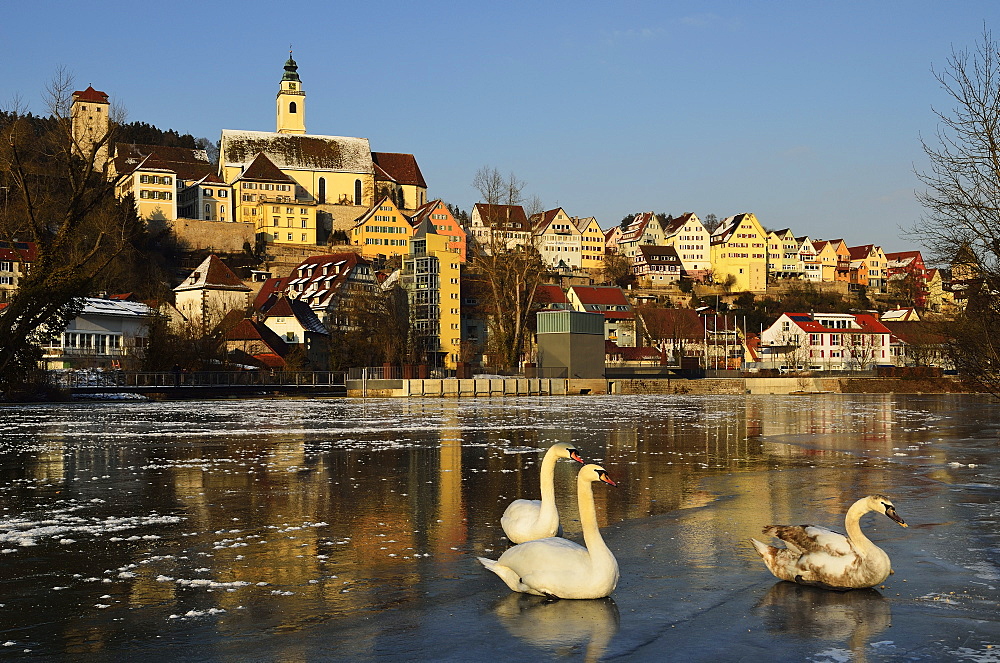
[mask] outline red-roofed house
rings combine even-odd
[[[443,201],[438,199],[429,202],[417,209],[409,219],[412,227],[416,228],[428,217],[438,234],[448,237],[447,249],[460,255],[460,262],[465,263],[467,254],[467,244],[466,233]]]
[[[285,358],[288,354],[290,348],[282,339],[264,324],[253,320],[244,318],[231,328],[227,330],[224,336],[224,341],[228,358],[237,364],[254,365],[266,368],[274,368],[279,369],[285,367]]]
[[[220,258],[213,254],[207,258],[178,286],[174,288],[176,308],[187,320],[207,331],[217,325],[232,310],[246,310],[250,304],[251,289],[245,285]]]
[[[117,143],[110,165],[110,175],[115,182],[116,195],[120,198],[133,194],[138,215],[144,219],[172,221],[179,217],[223,221],[234,221],[231,189],[216,174],[205,150],[124,143]],[[210,190],[210,194],[202,190],[201,182]]]
[[[314,368],[324,370],[329,364],[329,349],[328,344],[329,332],[312,309],[305,302],[287,297],[284,293],[272,293],[260,310],[263,323],[288,345],[300,347],[310,365]]]
[[[886,282],[886,270],[887,262],[885,254],[879,246],[870,244],[852,247],[848,247],[850,254],[850,283],[852,289],[867,288],[874,292],[885,292]]]
[[[469,223],[469,237],[487,253],[491,251],[493,244],[509,249],[530,244],[532,235],[532,226],[521,205],[498,205],[478,203],[473,208]]]
[[[545,264],[552,267],[557,267],[561,263],[573,269],[578,269],[582,267],[582,233],[570,215],[562,208],[557,208],[531,216],[535,244]]]
[[[635,215],[631,222],[622,228],[621,234],[617,239],[617,252],[634,260],[635,256],[639,254],[639,246],[645,245],[656,246],[664,246],[665,235],[659,219],[654,212],[644,212]]]
[[[12,242],[0,241],[0,302],[8,302],[19,288],[21,279],[26,275],[31,265],[37,258],[37,248],[34,242]]]
[[[790,370],[870,370],[879,365],[891,365],[889,329],[873,316],[869,314],[822,313],[783,313],[775,323],[761,333],[761,353],[765,368],[778,368]]]
[[[904,251],[885,254],[887,287],[891,287],[895,294],[912,299],[912,303],[919,308],[925,308],[927,303],[927,283],[928,271],[925,266],[920,251]]]
[[[543,310],[574,310],[564,291],[560,286],[552,284],[542,284],[536,287],[534,302]]]
[[[567,293],[567,297],[574,310],[589,312],[601,312],[605,318],[605,339],[610,340],[623,347],[636,347],[636,335],[635,316],[631,306],[621,288],[610,286],[571,286]]]
[[[349,326],[350,322],[341,313],[342,300],[355,292],[371,292],[377,287],[371,264],[364,258],[352,252],[309,257],[294,268],[288,277],[268,279],[263,285],[254,303],[259,308],[264,305],[270,295],[283,292],[291,299],[298,300],[308,304],[328,329]]]

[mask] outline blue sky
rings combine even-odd
[[[307,96],[307,128],[310,133],[368,137],[373,150],[416,154],[432,195],[469,209],[478,196],[469,183],[483,164],[517,174],[549,209],[560,204],[572,215],[596,216],[605,229],[635,210],[726,216],[751,211],[766,225],[820,238],[844,237],[850,244],[879,243],[888,251],[915,248],[900,232],[920,220],[913,169],[923,165],[919,136],[932,136],[937,124],[931,107],[948,107],[930,69],[944,65],[952,47],[971,48],[984,30],[1000,23],[997,2],[674,2],[335,3],[303,1],[296,3],[187,4],[22,2],[6,8],[0,34],[0,105],[18,95],[40,113],[43,86],[60,64],[72,71],[80,88],[92,83],[128,109],[129,118],[217,140],[221,129],[274,130],[274,97],[291,41]]]

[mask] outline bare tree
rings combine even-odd
[[[23,105],[6,112],[0,132],[0,188],[4,193],[0,215],[0,242],[33,242],[37,249],[30,269],[19,284],[19,289],[0,316],[0,389],[8,393],[24,382],[33,371],[40,354],[39,346],[51,334],[58,333],[79,310],[79,298],[88,294],[94,280],[143,228],[132,207],[115,199],[113,184],[107,179],[105,155],[122,112],[116,110],[105,136],[89,135],[86,141],[74,136],[70,112],[73,80],[65,71],[59,70],[46,90],[50,117],[41,121],[27,113]]]
[[[616,254],[605,254],[602,269],[604,282],[615,285],[621,288],[625,288],[629,285],[636,282],[636,278],[633,271],[633,263],[631,259],[624,255]]]
[[[925,187],[917,196],[927,212],[911,233],[928,248],[931,261],[951,264],[961,255],[970,273],[965,285],[969,296],[967,306],[949,331],[952,338],[949,349],[960,374],[995,394],[1000,394],[1000,350],[995,332],[1000,326],[1000,166],[1000,47],[985,29],[981,39],[972,50],[953,50],[943,70],[934,70],[934,76],[954,106],[947,110],[934,110],[940,123],[933,139],[922,139],[922,146],[930,162],[929,170],[916,173]]]
[[[512,173],[505,177],[495,168],[484,166],[476,172],[472,185],[479,191],[487,217],[482,221],[490,228],[484,242],[474,242],[470,248],[470,268],[473,278],[480,280],[484,309],[488,316],[487,352],[498,369],[508,371],[516,369],[525,350],[530,319],[535,311],[535,293],[547,270],[536,247],[527,218],[514,222],[510,210],[524,202],[523,191],[525,184]],[[520,241],[511,240],[519,237],[524,239]]]

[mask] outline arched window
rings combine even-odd
[[[362,205],[362,182],[359,178],[355,182],[355,196],[354,205]]]
[[[211,220],[212,219],[211,208],[211,204],[207,203],[204,206],[205,215],[205,219],[207,220]]]
[[[295,101],[289,103],[289,113],[294,114],[297,112],[297,106]]]
[[[318,183],[318,204],[325,204],[326,194],[326,182],[324,177],[320,177]]]

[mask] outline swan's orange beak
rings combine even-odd
[[[580,454],[574,449],[569,451],[571,459],[576,461],[582,464],[586,462],[584,460]]]
[[[891,519],[903,527],[908,527],[908,526],[901,517],[899,517],[895,510],[891,508],[886,510],[886,515]]]
[[[617,485],[606,473],[602,473],[600,477],[601,480],[611,486],[616,487]]]

